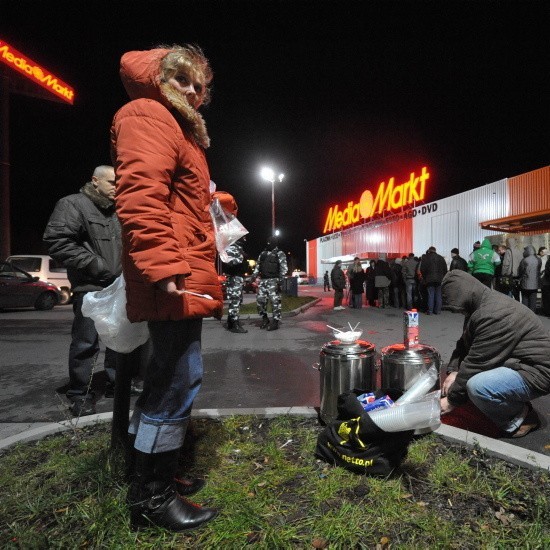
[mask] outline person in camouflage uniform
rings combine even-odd
[[[227,329],[232,332],[237,333],[245,333],[249,332],[241,325],[239,318],[240,312],[240,306],[242,302],[243,296],[244,276],[249,268],[243,248],[244,237],[228,247],[225,251],[229,257],[229,261],[223,264],[223,273],[227,276],[226,295],[229,302]]]
[[[270,331],[278,329],[281,317],[281,297],[280,290],[282,278],[286,275],[288,269],[285,253],[279,249],[275,238],[270,238],[267,243],[266,247],[259,257],[254,272],[254,276],[259,276],[261,280],[258,287],[257,296],[257,309],[262,318],[260,328],[266,328]],[[269,300],[272,306],[273,317],[270,323],[267,312],[267,306]]]

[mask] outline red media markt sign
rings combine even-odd
[[[408,181],[398,185],[395,184],[395,178],[391,177],[387,182],[381,182],[375,194],[368,189],[363,192],[358,202],[349,201],[343,210],[338,204],[330,207],[326,217],[323,233],[338,230],[358,222],[362,219],[367,220],[371,219],[374,215],[394,211],[401,208],[412,205],[417,201],[424,200],[426,191],[426,183],[430,176],[427,167],[422,167],[420,174],[415,176],[415,172],[411,172]]]
[[[2,40],[0,40],[0,60],[32,81],[41,86],[67,103],[73,104],[75,95],[73,88],[54,75],[49,71],[32,60]]]

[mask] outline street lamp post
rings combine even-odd
[[[268,168],[262,168],[260,176],[266,181],[270,181],[272,188],[272,236],[276,235],[275,234],[275,198],[274,191],[275,177],[275,173],[272,169]],[[280,183],[283,179],[285,174],[280,173],[277,177],[277,179]]]

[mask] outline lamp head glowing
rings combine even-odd
[[[278,178],[279,182],[283,182],[282,181],[284,177],[284,174],[280,173],[282,174],[279,174]]]
[[[275,177],[274,171],[271,168],[263,167],[260,174],[262,178],[263,179],[270,182],[273,182]]]

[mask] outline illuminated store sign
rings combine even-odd
[[[0,60],[13,69],[22,74],[32,81],[38,84],[63,100],[71,104],[74,102],[74,89],[61,80],[46,69],[42,67],[4,41],[0,40]]]
[[[392,211],[413,204],[417,201],[425,200],[426,182],[430,176],[426,167],[422,167],[421,172],[417,177],[413,171],[408,181],[396,186],[394,177],[390,178],[388,183],[384,182],[380,183],[375,195],[369,190],[365,190],[356,204],[350,200],[342,211],[338,205],[331,207],[327,215],[323,233],[340,229],[358,222],[362,219],[367,220],[376,214],[381,214],[387,211]]]

